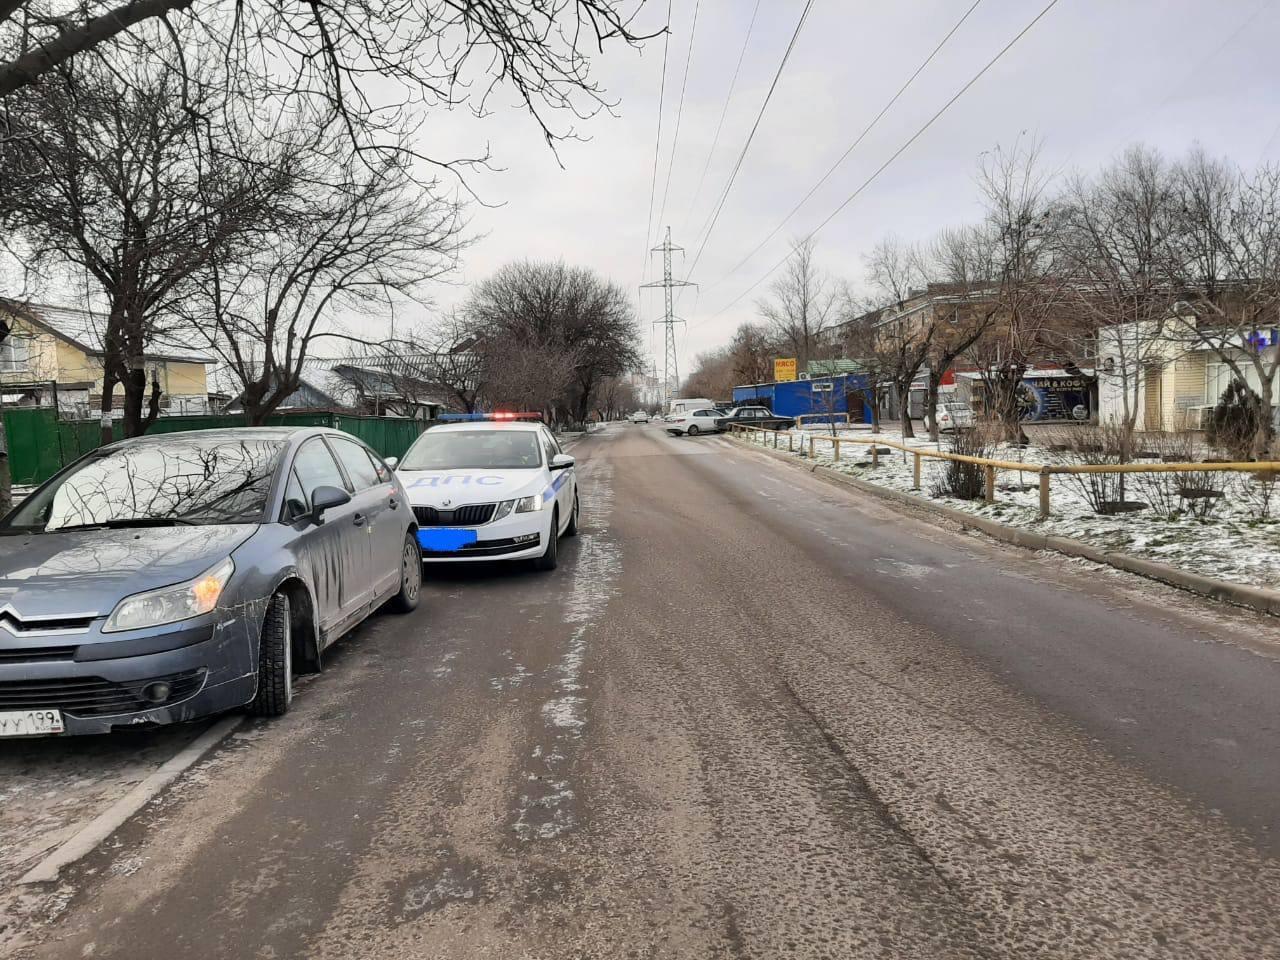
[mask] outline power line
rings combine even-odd
[[[718,285],[733,275],[780,232],[783,228],[831,177],[907,90],[980,4],[983,0],[974,0],[961,17],[907,79],[892,97],[843,153],[786,216],[776,225],[772,231],[730,270],[712,286]]]
[[[731,101],[756,20],[761,0],[756,0],[746,33],[726,96],[709,151],[697,184],[693,199],[690,203],[686,215],[684,226],[688,225],[689,220],[696,206],[718,143]]]
[[[658,222],[663,223],[679,138],[683,107],[695,38],[700,4],[700,0],[696,0],[693,15],[690,36],[686,56],[686,62],[683,75],[674,132],[663,197]]]
[[[749,134],[744,144],[726,184],[707,223],[700,232],[704,236],[689,269],[690,274],[695,269],[721,213],[765,112],[793,50],[815,0],[807,0],[781,61],[759,110]]]
[[[668,0],[667,22],[664,34],[663,61],[660,85],[660,94],[651,186],[648,215],[644,241],[644,251],[641,270],[641,279],[643,279],[644,267],[648,260],[650,235],[652,231],[654,202],[656,195],[656,183],[659,163],[662,125],[662,119],[664,111],[665,83],[670,35],[670,25],[673,0]]]
[[[833,211],[799,242],[805,242],[813,237],[838,215],[869,186],[962,96],[1055,6],[1060,0],[1051,1],[967,82],[875,171],[865,180]],[[789,253],[770,268],[736,298],[728,303],[709,319],[714,319],[730,309],[753,291],[789,259]]]

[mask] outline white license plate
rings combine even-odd
[[[21,711],[0,712],[0,737],[32,736],[64,733],[64,727],[60,710],[29,710]]]

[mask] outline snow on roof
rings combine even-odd
[[[104,337],[107,321],[105,313],[62,306],[32,303],[0,298],[0,307],[17,316],[34,322],[91,354],[100,355],[104,353]],[[213,359],[207,354],[191,348],[175,330],[153,336],[144,354],[145,358],[174,360],[198,363],[213,363]]]

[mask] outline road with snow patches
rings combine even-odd
[[[574,958],[578,957],[1255,958],[1280,955],[1280,647],[1275,623],[1112,572],[1018,550],[929,524],[719,438],[674,439],[639,425],[612,427],[577,444],[584,526],[551,575],[502,566],[431,569],[423,606],[410,617],[379,616],[344,641],[280,722],[246,724],[58,881],[24,893],[0,938],[0,955],[27,958]],[[74,791],[68,764],[121,763],[111,747],[4,745],[0,765],[31,787],[45,771]]]

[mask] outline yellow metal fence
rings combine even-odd
[[[927,458],[974,464],[984,468],[984,492],[986,503],[995,502],[997,470],[1036,473],[1039,479],[1039,514],[1042,519],[1051,516],[1051,480],[1053,476],[1088,474],[1172,473],[1234,472],[1259,474],[1270,480],[1280,479],[1280,461],[1267,461],[1235,463],[1150,463],[1067,465],[1054,465],[983,458],[941,451],[922,450],[899,442],[874,437],[828,436],[809,435],[797,438],[793,433],[786,433],[788,451],[795,453],[795,440],[800,440],[800,452],[811,459],[815,457],[816,441],[833,444],[833,459],[839,463],[841,456],[841,444],[871,446],[871,466],[878,466],[882,447],[894,449],[913,455],[913,489],[920,490],[922,460]],[[780,449],[780,433],[742,425],[731,425],[733,432],[773,435],[773,448]]]

